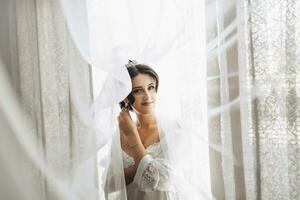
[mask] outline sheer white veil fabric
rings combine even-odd
[[[252,55],[247,45],[248,30],[247,19],[252,12],[252,3],[233,0],[205,0],[191,0],[187,1],[175,0],[60,0],[69,30],[80,52],[92,67],[100,71],[103,79],[101,84],[94,85],[100,92],[95,94],[95,101],[89,101],[81,92],[84,88],[77,82],[82,79],[82,75],[75,68],[69,67],[71,84],[71,101],[76,107],[82,121],[94,131],[86,141],[78,141],[84,149],[82,156],[72,167],[70,182],[66,183],[49,168],[47,161],[36,147],[36,138],[30,138],[30,129],[26,125],[18,100],[5,69],[7,63],[0,61],[0,136],[0,199],[41,199],[39,193],[45,192],[37,189],[41,182],[30,174],[29,169],[25,180],[20,172],[21,167],[27,174],[26,169],[33,167],[52,189],[56,199],[105,199],[107,174],[111,158],[115,161],[113,172],[116,199],[126,199],[126,194],[118,129],[117,118],[119,110],[118,103],[127,96],[131,89],[131,80],[124,66],[130,58],[142,63],[146,63],[155,69],[160,77],[160,85],[158,90],[157,109],[158,120],[165,134],[167,146],[164,150],[168,155],[169,162],[173,169],[171,177],[174,186],[172,195],[174,199],[212,199],[210,184],[214,188],[213,194],[235,200],[239,188],[235,186],[241,182],[235,172],[244,173],[247,196],[257,197],[256,190],[259,181],[254,184],[257,175],[256,154],[251,145],[256,143],[250,134],[255,132],[247,132],[252,122],[252,106],[247,107],[255,95],[257,83],[247,83],[253,66],[247,69],[248,55]],[[229,127],[233,125],[229,110],[234,106],[239,108],[242,119],[242,143],[243,149],[233,148],[236,143],[232,143],[236,136]],[[48,16],[47,9],[52,9],[49,3],[54,1],[13,1],[17,4],[34,6],[40,4],[39,10],[47,7],[43,16]],[[207,120],[220,116],[220,123],[211,125],[220,127],[217,135],[210,130],[210,139],[213,143],[208,142]],[[236,66],[228,66],[236,62],[227,62],[227,57],[234,57],[228,51],[235,48],[237,40],[240,59]],[[93,159],[98,156],[99,179],[86,172],[95,164]],[[26,28],[35,29],[35,19],[41,17],[27,18],[24,13],[27,23]],[[222,157],[214,164],[214,155],[208,160],[209,147]],[[212,109],[207,110],[207,89],[213,96]],[[231,78],[239,78],[240,85],[228,80]],[[23,155],[30,163],[22,162],[19,157]],[[28,6],[22,6],[22,11],[31,12]],[[28,36],[28,46],[37,44],[32,41]],[[245,156],[236,163],[237,154]],[[24,23],[11,18],[9,22]],[[44,28],[40,30],[45,30],[44,37],[50,36]],[[205,31],[207,35],[207,47],[205,43]],[[231,89],[240,90],[237,95]],[[39,25],[46,26],[41,19]],[[23,42],[21,37],[16,42]],[[215,76],[207,77],[207,73]],[[40,38],[39,34],[33,38]],[[223,173],[216,173],[219,169]],[[99,186],[93,184],[98,181]]]
[[[110,180],[109,185],[113,187],[117,199],[127,199],[123,172],[122,157],[116,118],[119,112],[118,103],[126,97],[131,91],[131,82],[128,72],[124,66],[130,58],[149,65],[160,75],[160,85],[158,90],[157,113],[160,126],[165,136],[166,148],[163,149],[168,156],[172,172],[170,178],[173,186],[172,199],[212,199],[210,188],[207,131],[206,88],[206,61],[204,9],[205,5],[204,1],[198,1],[194,0],[186,2],[174,0],[156,1],[134,0],[127,1],[121,0],[63,0],[62,6],[70,32],[81,53],[92,66],[102,71],[105,77],[103,82],[100,86],[100,92],[94,102],[87,102],[81,97],[76,85],[76,80],[81,77],[75,72],[71,72],[72,90],[72,98],[78,109],[81,119],[96,132],[96,148],[87,147],[88,156],[95,155],[99,151],[98,167],[102,169],[100,179],[99,195],[105,190],[105,181]],[[113,176],[106,175],[112,158],[114,162],[113,169]],[[90,157],[85,157],[82,161],[86,160]]]

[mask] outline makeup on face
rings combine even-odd
[[[144,74],[139,74],[139,75],[135,77],[132,81],[132,85],[133,87],[131,93],[133,97],[134,95],[135,101],[133,105],[133,106],[137,112],[146,114],[147,113],[153,112],[154,106],[155,108],[156,92],[156,82],[151,76]]]
[[[134,87],[132,90],[132,94],[136,94],[137,95],[141,94],[146,90],[141,86],[137,86],[139,87]],[[149,91],[155,91],[155,83],[151,82],[153,83],[148,84],[147,89]]]
[[[146,89],[142,87],[135,87],[133,90],[132,94],[138,98],[143,95],[143,97],[147,96],[148,98],[144,99],[144,97],[141,101],[141,105],[144,106],[148,106],[150,105],[155,101],[152,99],[153,98],[148,96],[153,96],[151,95],[153,92],[157,92],[155,90],[155,85],[154,83],[150,83],[150,85],[149,83]]]

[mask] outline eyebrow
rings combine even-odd
[[[137,87],[135,87],[131,90],[143,88],[140,86]],[[154,85],[153,81],[152,83],[148,84],[148,86],[153,85]]]

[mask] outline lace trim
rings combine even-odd
[[[160,142],[155,142],[157,143],[154,143],[150,145],[146,148],[146,151],[150,151],[155,148],[159,146]]]
[[[155,164],[152,162],[150,162],[143,171],[141,178],[142,178],[141,187],[141,189],[147,192],[148,191],[152,191],[157,187],[159,178],[159,174],[157,169],[156,168]]]
[[[123,153],[123,160],[124,168],[127,168],[134,165],[135,164],[134,159],[134,158],[130,156],[124,151],[122,151]]]
[[[157,157],[160,152],[158,148],[160,143],[161,142],[158,142],[154,143],[150,145],[146,148],[147,153],[151,154],[153,157]],[[123,156],[123,162],[124,168],[127,168],[134,165],[135,164],[134,159],[133,157],[129,156],[126,152],[122,150]]]

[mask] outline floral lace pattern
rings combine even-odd
[[[140,188],[144,191],[148,192],[149,191],[153,191],[156,187],[158,185],[159,179],[159,174],[154,162],[150,162],[146,167],[143,171],[141,178],[142,181],[141,182]]]
[[[146,149],[147,154],[143,157],[139,164],[134,180],[134,181],[138,186],[141,191],[148,192],[154,191],[157,187],[159,183],[160,178],[159,165],[158,167],[160,161],[162,160],[158,158],[162,151],[160,147],[160,143],[158,142],[148,146]],[[133,157],[129,156],[124,150],[123,153],[123,160],[124,168],[127,168],[134,165],[134,161]]]
[[[122,151],[123,155],[123,162],[124,168],[128,168],[134,165],[135,163],[133,157],[129,156],[126,152]]]
[[[146,149],[147,154],[149,154],[153,156],[153,157],[157,157],[158,155],[161,151],[162,150],[158,147],[160,147],[159,142],[155,143],[154,143],[148,146]],[[123,155],[123,164],[124,168],[127,168],[134,165],[135,164],[134,159],[134,158],[130,156],[124,151],[122,151]]]

